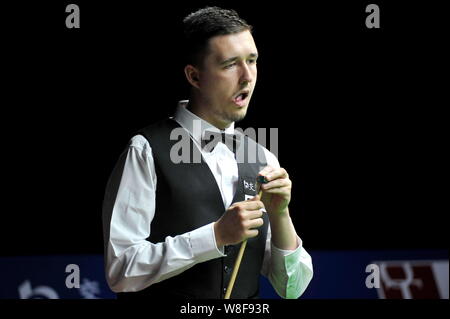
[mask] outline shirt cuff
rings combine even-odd
[[[298,247],[294,250],[283,250],[276,247],[272,244],[271,246],[272,260],[272,271],[280,276],[284,284],[277,288],[281,289],[282,286],[283,291],[276,291],[284,298],[298,298],[304,291],[312,278],[313,273],[311,257],[310,256],[303,247],[301,239],[297,236],[297,241]]]
[[[197,262],[202,262],[221,257],[224,257],[223,248],[219,250],[216,243],[214,231],[214,223],[210,223],[195,230],[190,232],[190,244],[194,258]]]
[[[284,257],[297,253],[301,250],[302,246],[302,241],[298,235],[297,238],[297,248],[294,250],[285,250],[277,248],[272,242],[271,244],[271,248],[272,254],[277,254],[282,257]]]
[[[271,254],[272,258],[271,266],[274,272],[278,274],[285,274],[287,278],[285,280],[289,277],[289,269],[296,265],[301,258],[300,256],[302,251],[302,243],[301,239],[297,235],[297,248],[294,250],[285,250],[277,248],[272,242],[271,245]]]

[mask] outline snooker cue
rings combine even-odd
[[[242,242],[242,243],[236,259],[230,281],[228,285],[224,299],[230,299],[231,293],[233,289],[234,285],[240,266],[247,243],[247,239]],[[258,176],[258,182],[263,183],[267,183],[267,181],[264,176]],[[258,194],[261,200],[262,192],[261,187]]]

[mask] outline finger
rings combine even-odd
[[[258,218],[256,219],[255,219],[248,221],[247,225],[246,225],[248,229],[252,229],[261,227],[264,223],[264,220],[262,218]]]
[[[264,206],[263,202],[259,200],[254,200],[256,201],[249,201],[241,202],[239,206],[243,209],[250,211],[256,210],[264,208]]]
[[[245,207],[247,207],[245,203],[256,202],[260,201],[260,197],[257,195],[247,200],[240,202],[236,202],[230,205],[229,208],[230,209],[232,209],[238,206],[242,206],[244,209],[248,209]]]
[[[264,167],[258,174],[259,175],[264,175],[274,170],[275,168],[272,166],[268,165]]]
[[[259,232],[257,229],[251,229],[245,232],[245,237],[248,238],[252,238],[258,236]]]
[[[267,190],[274,188],[286,187],[290,187],[292,184],[292,182],[288,179],[277,179],[275,180],[270,182],[266,184],[261,185],[261,188],[266,191]]]
[[[247,216],[246,214],[247,219],[251,220],[261,218],[263,214],[262,210],[260,209],[256,210],[248,211]]]
[[[284,168],[277,168],[270,172],[268,172],[265,176],[267,181],[268,179],[269,183],[270,181],[278,179],[285,179],[289,178],[289,176],[287,172]]]
[[[265,191],[266,194],[278,194],[282,195],[286,194],[290,194],[291,190],[291,188],[289,187],[283,187],[281,188],[273,188]]]
[[[265,176],[274,170],[275,170],[275,168],[271,166],[267,166],[263,168],[258,174],[260,176]]]

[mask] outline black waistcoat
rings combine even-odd
[[[152,222],[149,240],[153,243],[164,242],[165,237],[179,235],[193,230],[219,219],[225,210],[222,198],[214,176],[186,130],[182,129],[178,123],[171,119],[167,119],[140,130],[138,134],[143,135],[151,144],[157,178],[155,217]],[[223,298],[240,245],[225,246],[226,257],[219,258],[197,264],[185,271],[173,277],[154,284],[139,292],[122,293],[118,294],[118,298],[159,298],[164,297],[177,298]],[[259,235],[248,240],[246,249],[233,290],[231,298],[258,298],[259,286],[259,277],[262,265],[269,221],[266,213],[264,213],[264,225],[259,230]],[[265,156],[260,161],[256,155],[256,163],[249,163],[247,156],[243,163],[238,163],[239,181],[233,202],[244,201],[246,195],[255,195],[256,175],[266,164]],[[184,138],[189,141],[190,163],[173,163],[170,156],[172,147],[181,140],[181,136],[176,140],[170,140],[170,134],[175,129],[184,132]],[[263,153],[261,146],[247,136],[241,135],[242,141],[239,148],[243,147],[246,155],[248,147],[257,147],[259,152]],[[195,158],[200,159],[196,164],[192,162]]]

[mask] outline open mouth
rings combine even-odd
[[[245,102],[246,100],[249,95],[249,91],[244,91],[240,93],[232,100],[238,105],[241,106],[245,105]]]

